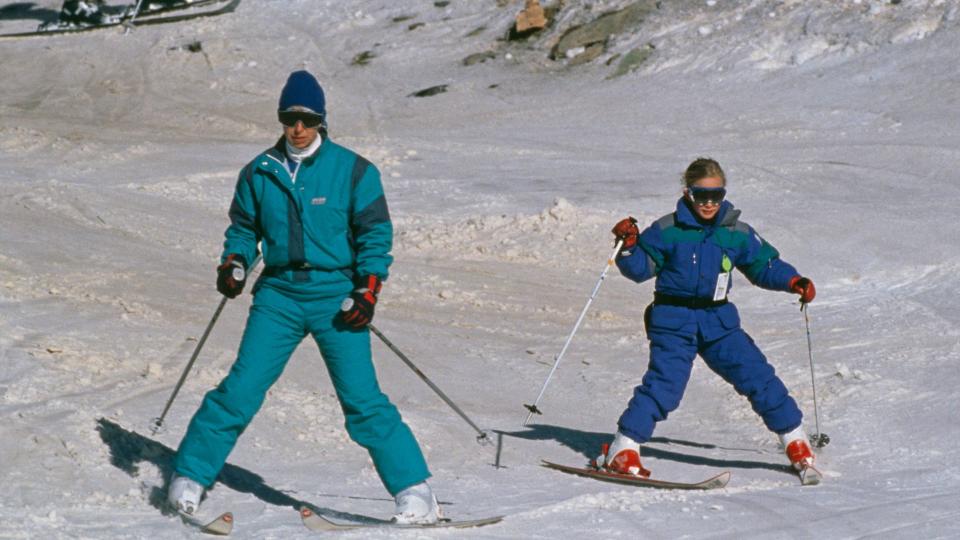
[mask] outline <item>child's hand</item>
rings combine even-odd
[[[627,250],[632,248],[636,245],[639,233],[636,219],[632,217],[629,217],[622,220],[615,225],[611,231],[616,237],[618,241],[623,240],[622,250]]]
[[[795,293],[800,295],[800,301],[803,303],[809,303],[815,298],[816,294],[814,283],[808,278],[800,276],[794,276],[789,283],[790,290]]]

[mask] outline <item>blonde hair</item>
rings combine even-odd
[[[701,157],[695,160],[689,165],[684,173],[683,178],[684,186],[689,188],[695,183],[703,178],[714,177],[721,178],[725,187],[727,182],[724,172],[718,162],[711,158]]]

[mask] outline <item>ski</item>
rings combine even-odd
[[[314,512],[308,508],[301,508],[300,513],[303,524],[312,531],[321,532],[353,530],[357,529],[374,528],[417,529],[450,528],[462,528],[479,527],[496,523],[502,520],[504,516],[498,516],[480,519],[459,521],[444,519],[435,524],[398,524],[391,521],[370,518],[370,522],[353,522],[347,523],[335,522]]]
[[[572,474],[609,482],[627,485],[640,486],[664,489],[697,490],[706,490],[722,488],[726,486],[730,479],[731,473],[726,471],[705,480],[693,483],[658,480],[630,475],[614,473],[593,468],[573,467],[542,460],[542,466]]]
[[[234,519],[231,512],[226,512],[209,522],[200,521],[197,517],[181,512],[178,513],[184,523],[198,529],[203,533],[222,536],[228,536],[232,531]]]
[[[187,4],[156,8],[152,10],[142,10],[133,23],[135,27],[178,22],[207,17],[217,16],[235,11],[241,0],[199,0]],[[48,29],[4,34],[0,34],[0,39],[5,39],[72,34],[122,26],[127,23],[130,17],[125,15],[119,15],[108,22],[96,25],[52,27]],[[165,13],[218,4],[222,4],[221,6],[200,11],[193,11],[186,13],[163,15]]]

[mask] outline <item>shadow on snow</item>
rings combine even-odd
[[[758,451],[722,447],[717,445],[662,437],[654,437],[642,447],[642,456],[688,464],[727,469],[762,469],[792,473],[792,469],[787,464],[771,463],[764,461],[737,459],[727,459],[680,452],[673,449],[666,449],[662,446],[674,447],[679,446],[707,450]],[[544,424],[533,424],[523,431],[496,431],[496,433],[506,436],[529,440],[553,440],[581,454],[589,460],[595,459],[600,452],[602,444],[612,442],[611,433],[592,432]]]
[[[100,418],[96,423],[101,440],[109,447],[111,464],[135,479],[139,474],[139,465],[144,462],[153,464],[160,470],[165,483],[161,486],[154,486],[149,496],[149,504],[165,515],[177,514],[166,502],[166,493],[170,476],[173,471],[172,464],[176,451],[148,437],[126,429],[110,420]],[[369,517],[325,508],[291,496],[268,485],[261,476],[246,469],[228,463],[223,468],[213,489],[219,484],[241,493],[248,493],[269,504],[279,506],[285,506],[298,510],[308,508],[321,515],[356,521],[369,521]]]

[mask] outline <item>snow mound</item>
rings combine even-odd
[[[402,254],[443,253],[446,257],[458,260],[493,260],[529,263],[562,261],[579,266],[590,260],[596,266],[596,258],[584,257],[583,245],[609,238],[611,249],[614,241],[608,231],[617,218],[614,214],[578,208],[563,198],[557,198],[552,205],[535,214],[503,214],[474,216],[448,221],[439,221],[429,216],[411,217],[405,216],[397,220],[396,250]]]

